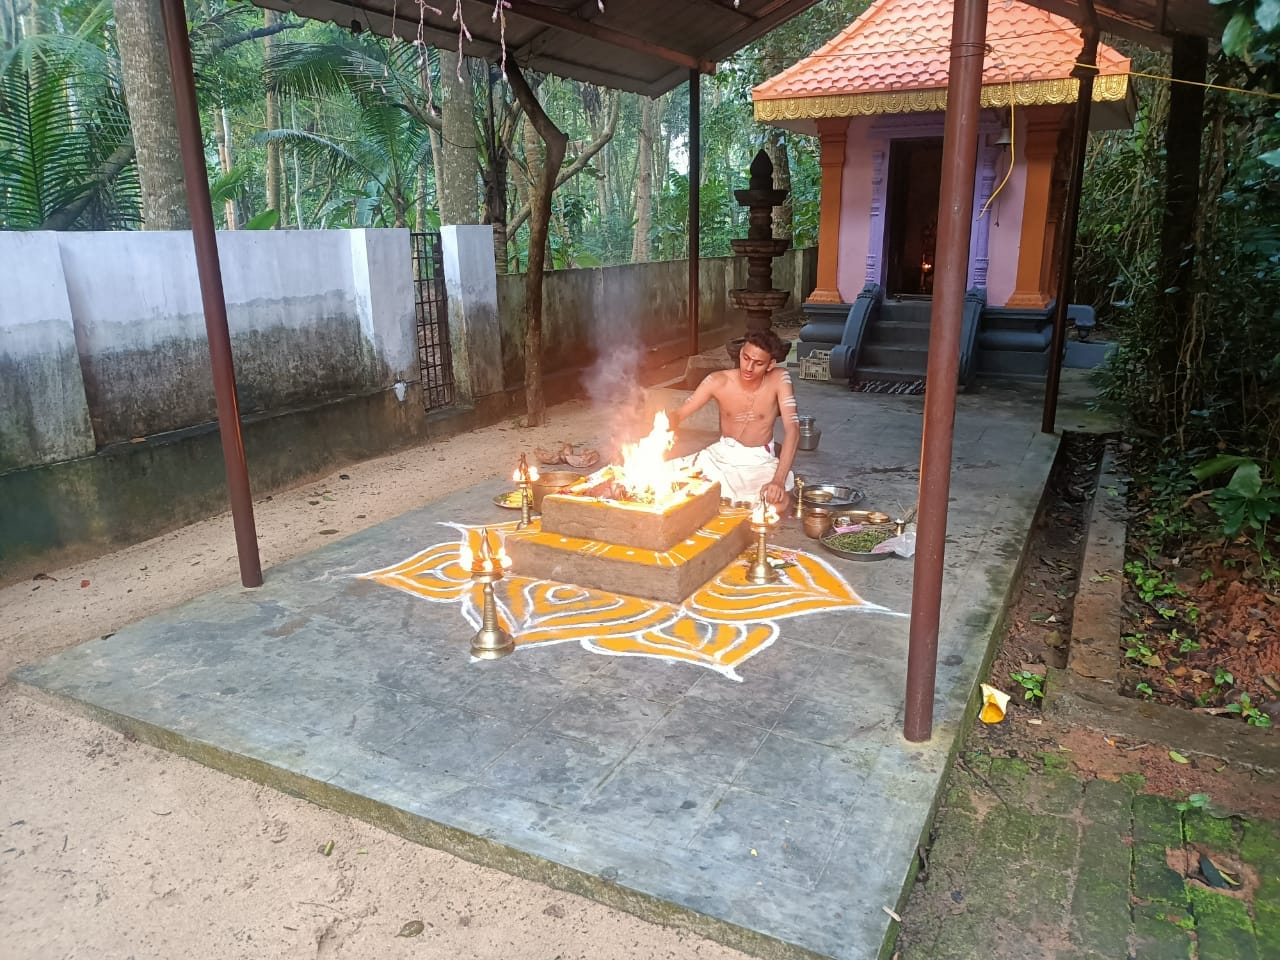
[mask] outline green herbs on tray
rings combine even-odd
[[[827,536],[823,541],[828,545],[838,550],[854,553],[871,553],[875,547],[889,539],[893,534],[892,529],[880,529],[873,527],[856,532],[839,533]]]

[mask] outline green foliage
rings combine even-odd
[[[1197,479],[1204,480],[1232,470],[1231,478],[1225,486],[1214,489],[1210,505],[1220,520],[1224,536],[1231,540],[1247,529],[1254,542],[1263,576],[1270,581],[1280,575],[1270,549],[1267,532],[1270,521],[1280,516],[1280,460],[1268,464],[1268,474],[1264,477],[1261,464],[1249,458],[1238,456],[1219,456],[1198,464],[1192,471]]]
[[[1079,229],[1081,249],[1074,300],[1093,303],[1120,346],[1103,375],[1105,401],[1126,418],[1128,430],[1152,456],[1184,455],[1195,449],[1252,449],[1269,458],[1280,453],[1280,315],[1273,307],[1280,299],[1280,169],[1273,165],[1280,142],[1274,108],[1263,98],[1217,90],[1206,92],[1200,196],[1187,290],[1163,289],[1160,238],[1165,209],[1165,137],[1169,121],[1167,83],[1138,79],[1134,84],[1143,105],[1134,130],[1097,135],[1091,140]],[[1243,48],[1224,39],[1228,53],[1212,59],[1209,79],[1216,84],[1270,92],[1277,77],[1270,35],[1257,28],[1250,30],[1246,62],[1228,55]],[[1168,76],[1167,57],[1134,50],[1135,70]],[[1252,16],[1259,5],[1249,1],[1224,5]]]
[[[1203,793],[1189,794],[1186,799],[1175,804],[1175,808],[1180,812],[1197,811],[1204,810],[1210,805],[1210,799],[1208,795]]]
[[[36,36],[0,53],[0,229],[116,229],[134,224],[139,219],[138,188],[128,119],[110,59],[85,37],[100,27],[105,15],[100,9],[78,33],[70,36]]]
[[[1129,634],[1121,637],[1121,642],[1126,645],[1125,657],[1147,666],[1159,666],[1162,660],[1157,656],[1154,646],[1149,644],[1144,634]]]
[[[1009,674],[1010,678],[1024,689],[1024,699],[1030,701],[1044,699],[1044,691],[1045,675],[1024,670]]]
[[[1256,707],[1248,693],[1241,693],[1236,701],[1227,705],[1226,710],[1242,717],[1248,724],[1259,727],[1270,727],[1272,723],[1271,718]]]
[[[1141,598],[1148,603],[1153,603],[1158,599],[1168,597],[1184,597],[1185,593],[1166,577],[1163,572],[1138,561],[1131,561],[1125,564],[1124,571],[1128,575],[1130,583]]]

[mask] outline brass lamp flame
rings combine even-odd
[[[761,585],[778,581],[780,574],[768,563],[766,538],[772,524],[777,521],[778,515],[772,506],[766,503],[762,494],[759,502],[752,512],[750,520],[750,528],[758,537],[755,558],[747,569],[747,579],[751,584]]]
[[[496,598],[493,585],[502,579],[507,561],[505,554],[500,548],[495,552],[490,545],[488,529],[484,528],[481,533],[480,548],[470,561],[470,572],[472,580],[483,585],[482,625],[471,641],[471,654],[479,659],[497,659],[514,652],[514,639],[500,626],[497,616]]]
[[[521,518],[516,527],[517,530],[523,530],[531,526],[533,497],[532,492],[532,483],[538,479],[538,473],[536,468],[528,464],[526,455],[522,453],[519,458],[518,466],[513,474],[513,479],[518,485],[521,492]]]

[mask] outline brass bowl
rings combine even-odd
[[[803,517],[802,522],[804,532],[809,538],[818,539],[824,536],[830,531],[832,524],[832,517],[828,512],[809,512]]]
[[[857,524],[875,526],[894,523],[893,518],[883,512],[864,510],[841,510],[833,512],[832,523],[833,527]]]
[[[533,511],[541,512],[542,500],[546,495],[559,492],[583,479],[582,473],[574,471],[547,471],[540,474],[538,479],[532,483],[531,488]]]

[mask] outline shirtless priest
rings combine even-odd
[[[789,373],[776,365],[787,356],[789,346],[771,331],[750,331],[741,348],[737,370],[716,371],[705,378],[675,413],[673,428],[714,398],[720,409],[721,439],[682,461],[720,483],[722,495],[734,501],[755,502],[762,496],[777,508],[786,503],[791,480],[790,470],[799,444],[798,410]],[[781,415],[784,437],[779,457],[773,451],[774,425]]]

